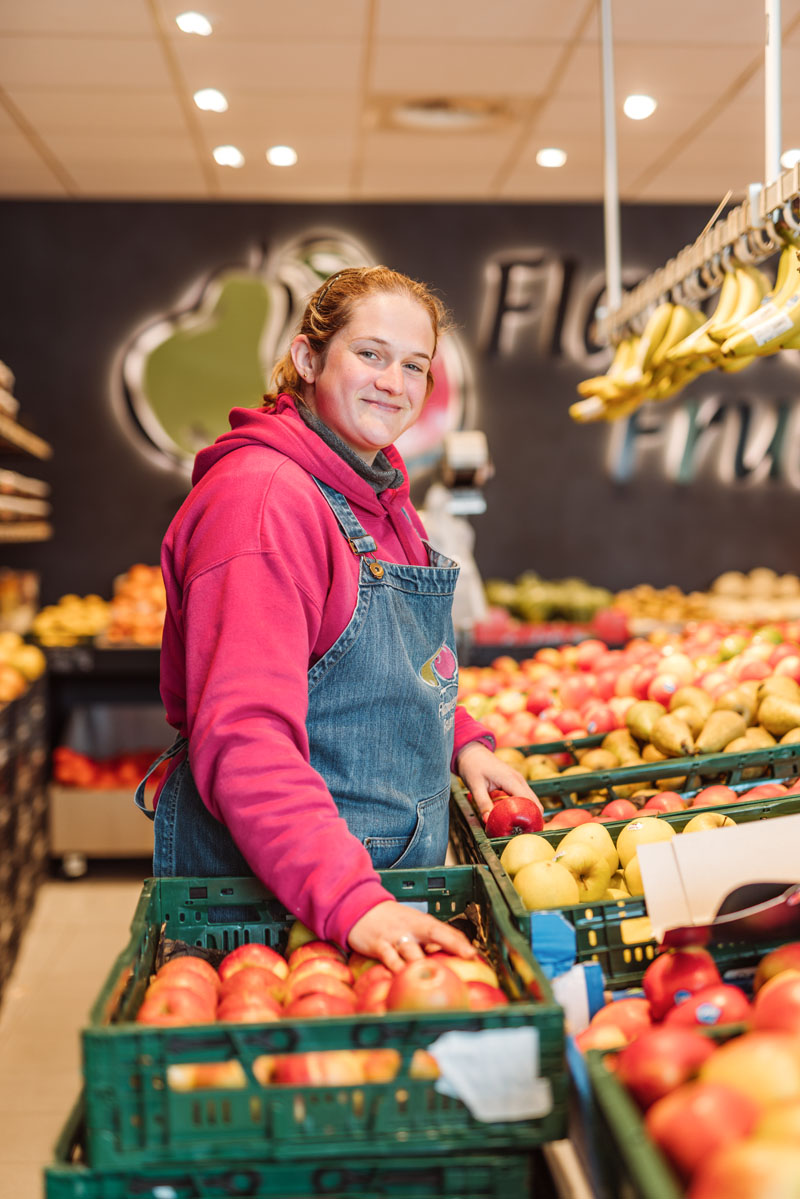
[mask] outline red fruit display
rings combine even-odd
[[[644,1032],[622,1050],[616,1058],[616,1072],[618,1077],[629,1090],[642,1108],[646,1109],[677,1086],[693,1077],[702,1065],[715,1051],[714,1043],[700,1032],[690,1029],[661,1026]]]
[[[549,829],[558,828],[569,828],[581,824],[593,821],[594,818],[591,812],[585,809],[577,808],[566,808],[557,812],[552,818],[548,819],[546,827]]]
[[[663,1019],[670,1008],[707,986],[721,983],[719,972],[712,956],[704,949],[663,950],[646,968],[642,981],[643,991],[650,1004],[653,1019],[657,1021]]]
[[[164,986],[146,993],[136,1017],[137,1022],[150,1025],[167,1026],[177,1026],[213,1022],[216,1016],[210,1011],[205,998],[198,993],[184,986]]]
[[[536,833],[542,830],[544,823],[541,807],[529,798],[522,796],[506,796],[495,803],[488,815],[485,826],[487,834],[490,838],[512,836],[518,833]]]
[[[664,1025],[677,1026],[712,1027],[716,1025],[739,1023],[748,1021],[751,1016],[751,1004],[745,993],[738,987],[720,982],[704,987],[668,1010],[664,1018]]]
[[[673,791],[662,791],[657,795],[648,798],[643,806],[642,811],[653,812],[667,812],[684,810],[687,806],[687,802],[677,793]]]
[[[629,799],[615,799],[606,804],[600,812],[597,819],[604,822],[608,821],[627,820],[631,819],[638,815],[639,809]]]
[[[746,1139],[721,1148],[699,1167],[688,1192],[688,1199],[791,1199],[800,1193],[800,1146]]]
[[[476,979],[467,979],[466,984],[469,997],[469,1006],[471,1010],[488,1010],[495,1007],[508,1005],[509,1000],[502,990],[483,981]]]
[[[357,1000],[353,991],[345,989],[337,992],[312,992],[303,994],[289,1002],[283,1010],[283,1017],[288,1018],[322,1018],[351,1015],[357,1010]]]
[[[288,971],[294,971],[303,963],[309,960],[322,957],[336,959],[345,963],[345,955],[338,947],[327,941],[313,940],[305,942],[292,951],[288,959]]]
[[[679,1086],[655,1102],[646,1113],[645,1124],[649,1134],[684,1180],[690,1178],[701,1164],[715,1151],[748,1135],[755,1126],[760,1113],[759,1105],[747,1096],[720,1083],[699,1081],[690,1081]]]

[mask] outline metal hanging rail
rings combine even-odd
[[[700,302],[721,285],[725,260],[732,256],[750,264],[764,261],[782,247],[788,234],[798,241],[800,225],[792,204],[800,199],[800,163],[780,174],[781,116],[781,0],[765,0],[766,33],[765,46],[765,177],[774,181],[763,187],[753,186],[746,201],[709,229],[625,295],[613,310],[598,317],[595,323],[595,336],[602,344],[614,343],[642,315],[672,294],[676,301]]]
[[[750,263],[758,263],[773,255],[785,243],[780,234],[781,227],[795,235],[800,231],[800,222],[792,208],[793,202],[800,201],[800,164],[796,164],[727,215],[694,242],[624,295],[618,308],[596,321],[596,339],[605,344],[613,343],[641,315],[672,293],[683,299],[698,301],[717,289],[722,279],[720,261],[725,252]]]

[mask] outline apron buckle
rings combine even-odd
[[[384,574],[384,568],[378,561],[369,561],[368,567],[372,575],[377,579],[381,579]]]

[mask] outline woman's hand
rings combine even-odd
[[[475,957],[476,951],[464,934],[440,920],[395,901],[385,901],[370,909],[351,929],[348,940],[351,949],[382,962],[393,972],[397,972],[408,962],[425,957],[425,951],[434,952],[440,949],[464,958]]]
[[[542,804],[520,772],[508,763],[499,758],[482,742],[471,741],[461,750],[456,761],[456,770],[469,791],[481,815],[485,819],[494,804],[488,793],[495,788],[510,795],[530,797],[542,809]]]

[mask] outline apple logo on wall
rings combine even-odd
[[[293,333],[309,294],[331,275],[344,268],[375,261],[358,241],[340,232],[313,231],[287,242],[271,254],[254,253],[247,266],[222,268],[192,286],[173,312],[152,319],[136,332],[121,356],[122,424],[140,450],[189,476],[196,453],[228,429],[228,413],[232,407],[258,407],[270,385],[269,372]],[[475,410],[466,353],[457,338],[450,332],[441,339],[433,367],[436,382],[421,419],[397,442],[412,477],[438,462],[446,433],[468,426]]]

